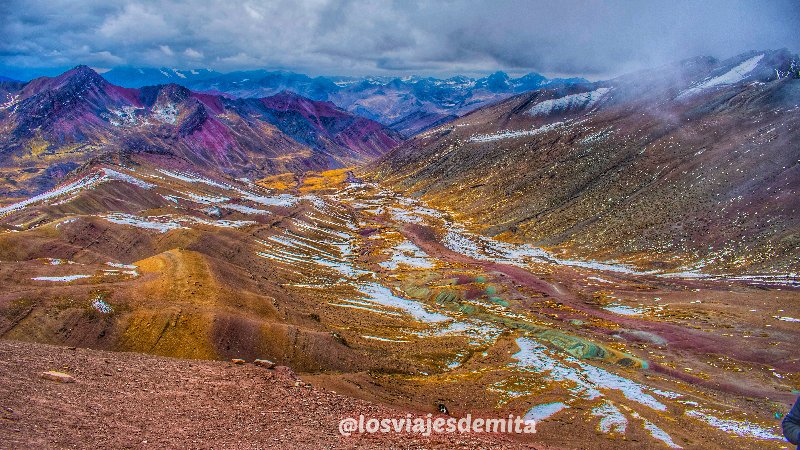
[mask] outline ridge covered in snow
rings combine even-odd
[[[559,98],[542,101],[536,104],[528,110],[528,114],[533,116],[548,115],[555,113],[561,113],[569,111],[578,110],[589,109],[597,103],[604,95],[610,91],[610,88],[599,88],[592,91],[567,95]]]
[[[711,88],[726,85],[734,84],[743,80],[756,68],[764,56],[764,54],[759,54],[744,61],[723,74],[710,78],[683,92],[677,98],[682,99]]]

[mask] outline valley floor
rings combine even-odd
[[[784,448],[776,413],[787,411],[800,385],[798,289],[795,275],[741,279],[697,279],[695,274],[644,273],[616,264],[566,260],[533,246],[484,237],[472,224],[455,222],[449,214],[374,184],[359,182],[342,171],[258,182],[210,179],[198,173],[134,165],[98,168],[81,179],[43,196],[4,207],[0,240],[0,336],[9,339],[209,360],[268,358],[291,367],[314,386],[339,392],[307,389],[257,367],[6,342],[0,344],[2,435],[10,435],[13,446],[139,446],[146,440],[148,446],[287,446],[308,439],[309,447],[356,445],[337,436],[337,420],[351,412],[434,411],[443,404],[454,417],[522,415],[539,423],[533,443],[571,448],[678,448]],[[441,437],[417,441],[392,436],[393,441],[356,442],[377,447],[449,447],[461,443],[461,438]],[[74,374],[79,382],[60,386],[37,377],[41,371],[60,370]],[[467,439],[466,446],[486,447],[480,436]]]

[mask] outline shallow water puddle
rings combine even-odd
[[[638,316],[644,314],[645,310],[641,308],[634,307],[618,304],[611,304],[601,308],[603,309],[616,314],[630,316]]]

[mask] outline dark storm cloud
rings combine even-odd
[[[215,0],[157,1],[140,0],[118,3],[96,0],[4,0],[0,6],[0,68],[61,67],[82,63],[98,67],[131,66],[206,67],[224,71],[255,68],[283,68],[315,73],[345,74],[422,72],[444,74],[502,69],[518,72],[529,71],[602,77],[697,55],[725,57],[751,49],[787,47],[796,52],[800,38],[800,2],[792,0],[766,2],[725,0],[652,2],[583,0],[539,1],[288,0],[231,2]]]

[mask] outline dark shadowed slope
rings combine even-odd
[[[699,58],[597,84],[535,91],[474,112],[458,120],[422,134],[391,152],[372,170],[375,178],[410,192],[483,225],[483,233],[528,241],[599,259],[615,258],[654,269],[685,270],[789,272],[798,271],[800,162],[800,67],[797,56],[783,50],[752,52],[721,62],[708,58]]]

